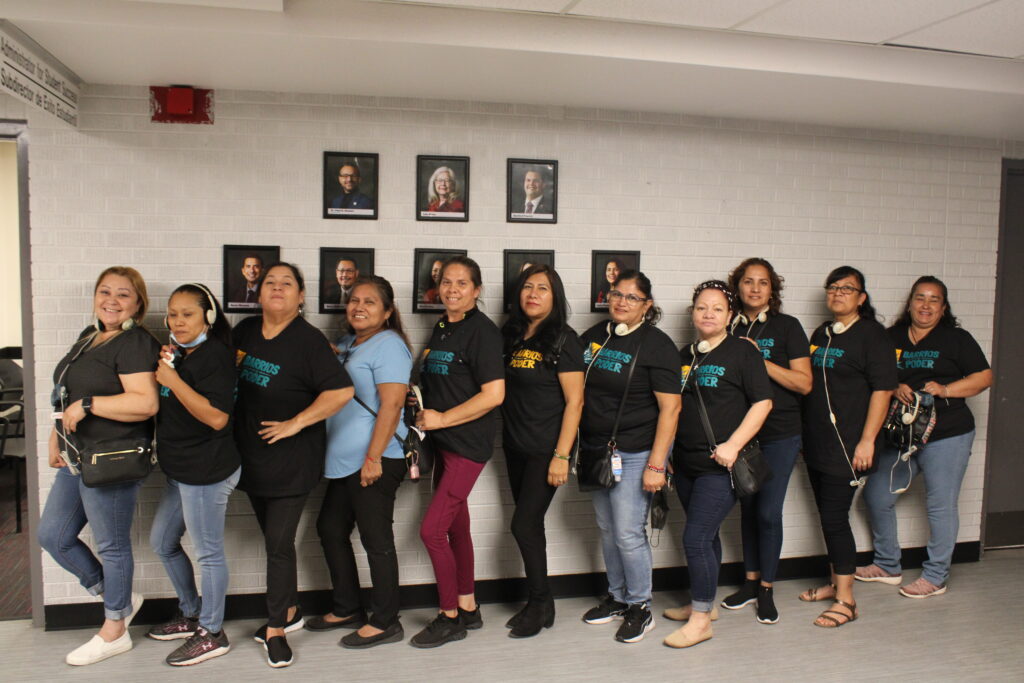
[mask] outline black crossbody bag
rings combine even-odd
[[[737,497],[741,498],[746,497],[758,492],[762,484],[771,476],[771,472],[762,452],[759,442],[755,436],[740,451],[737,458],[729,472],[732,487]],[[698,399],[698,412],[712,454],[717,444],[698,385],[695,380],[693,387]]]

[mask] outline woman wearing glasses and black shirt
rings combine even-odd
[[[866,476],[876,469],[876,455],[882,447],[881,429],[897,379],[895,349],[889,335],[878,321],[866,289],[863,273],[850,266],[841,266],[830,273],[826,281],[826,303],[834,318],[818,327],[811,337],[811,357],[814,385],[805,402],[803,418],[804,455],[821,522],[831,566],[831,583],[823,587],[807,590],[799,596],[802,601],[832,601],[832,605],[814,621],[818,627],[835,628],[853,621],[858,615],[853,595],[853,584],[856,565],[856,545],[849,522],[849,513],[856,490]]]
[[[652,494],[665,485],[666,462],[674,439],[680,407],[680,374],[677,351],[669,336],[654,326],[660,318],[660,310],[654,306],[650,280],[642,273],[630,270],[618,274],[609,291],[609,320],[597,324],[582,335],[586,372],[584,409],[580,435],[585,447],[600,448],[608,444],[624,393],[626,398],[616,437],[617,451],[621,458],[621,479],[613,487],[592,493],[609,585],[608,594],[582,617],[587,624],[605,624],[620,616],[625,619],[614,637],[620,642],[637,643],[655,626],[649,607],[652,590],[652,550],[645,530]],[[635,360],[635,370],[627,385],[630,367]]]

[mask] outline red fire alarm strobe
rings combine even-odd
[[[188,86],[175,85],[168,87],[150,86],[150,100],[151,118],[152,122],[173,123],[211,124],[214,122],[213,95],[214,91],[210,89],[199,89]]]

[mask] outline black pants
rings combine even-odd
[[[367,555],[372,585],[370,607],[372,614],[369,623],[379,629],[386,629],[399,619],[399,572],[393,532],[393,514],[396,492],[406,472],[405,459],[383,458],[382,463],[382,476],[369,487],[361,487],[359,471],[346,477],[329,481],[317,522],[317,527],[333,586],[333,613],[341,618],[362,611],[360,584],[351,538],[354,527],[358,526],[361,541]]]
[[[557,489],[546,482],[551,457],[550,453],[526,453],[506,448],[505,452],[507,469],[512,492],[516,505],[510,528],[522,553],[530,600],[551,600],[551,593],[548,581],[544,517]]]
[[[266,580],[266,600],[268,616],[268,626],[272,628],[284,628],[287,623],[287,613],[290,606],[298,603],[295,541],[297,527],[308,496],[304,494],[296,496],[267,498],[249,494],[250,501],[264,536],[267,559]]]
[[[825,473],[808,468],[808,474],[817,506],[829,558],[835,574],[842,575],[851,575],[855,573],[856,565],[856,546],[849,520],[850,511],[856,490],[850,483],[850,475],[838,476]]]

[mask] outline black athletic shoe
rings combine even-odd
[[[585,613],[583,617],[583,621],[589,624],[603,624],[608,623],[614,619],[625,615],[628,606],[624,603],[615,601],[611,594],[607,594],[601,598],[598,605],[592,608]]]
[[[198,627],[194,634],[165,659],[168,664],[174,666],[190,666],[226,654],[230,649],[230,644],[223,629],[218,634],[214,634],[202,627]]]
[[[779,620],[779,615],[774,603],[773,596],[773,587],[760,586],[757,598],[757,614],[756,618],[759,623],[766,624],[776,624]]]
[[[179,609],[171,620],[162,624],[155,625],[145,634],[150,638],[162,641],[166,641],[178,639],[186,639],[193,635],[198,627],[198,617],[185,617]]]
[[[735,610],[740,609],[754,602],[758,599],[758,590],[760,583],[758,579],[752,580],[747,579],[739,590],[723,599],[720,605],[726,609]]]
[[[364,637],[359,635],[357,630],[341,638],[339,645],[345,648],[352,649],[363,649],[386,643],[399,642],[404,638],[404,630],[400,622],[396,621],[391,625],[378,634],[371,636]]]
[[[269,665],[274,668],[279,668],[286,667],[292,664],[293,660],[293,653],[284,636],[276,636],[268,639],[263,644],[267,654],[267,661]]]
[[[297,609],[295,615],[292,620],[287,623],[284,628],[284,633],[290,633],[302,629],[305,623],[300,609]],[[256,642],[261,643],[265,643],[268,625],[264,624],[255,631],[253,637]]]
[[[436,618],[410,640],[411,645],[418,648],[434,648],[453,641],[464,639],[467,635],[467,631],[460,617],[449,617],[443,612],[439,612]]]
[[[483,627],[483,621],[479,605],[477,605],[476,609],[472,611],[467,611],[460,607],[458,609],[459,617],[467,630],[476,630]]]
[[[633,643],[641,641],[647,632],[654,628],[654,620],[647,603],[636,603],[628,606],[624,616],[624,621],[616,633],[615,638],[618,642]]]

